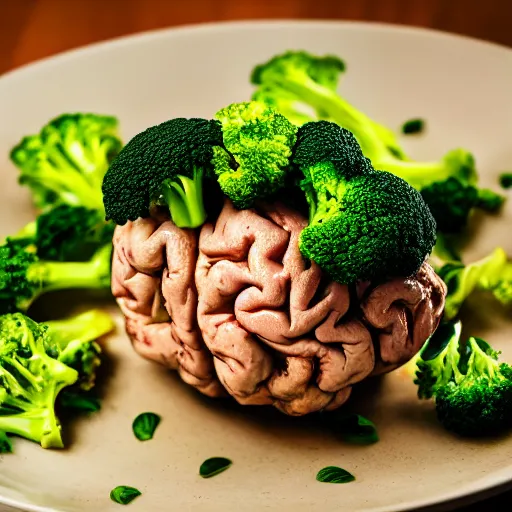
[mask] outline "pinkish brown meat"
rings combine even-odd
[[[226,391],[242,404],[271,404],[289,415],[301,415],[323,409],[336,409],[349,398],[352,385],[373,374],[389,371],[408,361],[436,328],[444,308],[445,285],[426,263],[414,277],[394,280],[377,286],[362,282],[353,290],[327,279],[316,264],[303,259],[298,248],[298,238],[307,221],[298,213],[278,204],[261,206],[259,210],[237,210],[227,201],[215,223],[206,224],[197,232],[178,229],[171,221],[139,220],[117,228],[114,243],[113,278],[112,289],[126,318],[126,327],[135,348],[141,355],[178,370],[184,380],[209,396],[222,396]]]
[[[205,346],[196,320],[197,296],[194,281],[197,247],[196,234],[192,231],[179,229],[170,221],[161,222],[151,219],[141,219],[116,228],[114,239],[114,251],[112,269],[112,290],[125,317],[126,329],[135,349],[141,356],[158,362],[178,371],[183,380],[207,395],[220,397],[224,392],[214,372],[212,356]]]

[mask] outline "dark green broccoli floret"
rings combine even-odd
[[[203,180],[211,173],[213,153],[213,146],[222,145],[222,136],[220,122],[202,119],[176,118],[149,128],[132,138],[113,162],[105,176],[103,184],[103,195],[107,219],[111,219],[118,225],[141,218],[149,217],[152,207],[159,204],[168,206],[172,219],[179,228],[196,228],[204,223],[206,216],[203,199]]]
[[[113,223],[105,221],[104,214],[96,210],[79,207],[74,207],[66,205],[62,205],[40,215],[36,221],[36,232],[34,238],[38,257],[42,259],[60,261],[80,261],[89,259],[98,248],[111,243],[115,227]]]
[[[35,246],[35,250],[38,257],[45,260],[58,261],[87,261],[97,249],[111,242],[116,224],[104,221],[104,213],[98,210],[66,205],[60,205],[39,215],[36,221],[31,222],[16,234],[7,238],[12,244],[22,247]]]
[[[283,187],[290,167],[290,159],[296,138],[297,127],[276,111],[260,103],[254,102],[232,104],[220,110],[215,117],[221,123],[222,129],[224,148],[218,147],[214,148],[214,166],[220,187],[237,208],[247,208],[252,206],[256,200],[267,198]]]
[[[417,381],[419,398],[435,398],[437,416],[442,425],[448,430],[460,435],[474,437],[497,434],[512,428],[512,366],[498,361],[499,354],[486,341],[471,336],[462,351],[460,344],[461,327],[459,323],[442,325],[423,348],[418,364]]]
[[[445,282],[448,289],[444,312],[444,318],[449,321],[457,316],[464,302],[474,290],[484,290],[491,291],[500,302],[505,305],[512,303],[512,262],[507,261],[507,254],[501,247],[497,247],[488,256],[466,265],[460,261],[449,261],[436,267],[436,271]]]
[[[38,324],[20,313],[0,316],[0,430],[12,434],[18,435],[39,443],[44,448],[63,448],[60,423],[55,413],[55,405],[58,394],[63,388],[73,385],[78,379],[78,372],[46,354],[47,335],[45,327]]]
[[[432,214],[435,218],[438,230],[444,233],[455,233],[459,232],[466,227],[471,210],[477,205],[478,199],[478,189],[474,186],[465,184],[454,177],[451,177],[444,181],[437,181],[421,189],[421,194],[423,198],[428,205]]]
[[[101,363],[101,347],[96,341],[113,330],[115,325],[110,315],[102,310],[92,310],[64,319],[45,322],[47,329],[47,353],[78,372],[79,377],[76,386],[85,391],[92,389],[95,384],[97,370]]]
[[[122,145],[117,132],[117,119],[113,117],[79,113],[61,115],[44,126],[38,135],[26,136],[11,152],[11,159],[21,172],[19,182],[30,187],[36,206],[44,209],[60,204],[65,204],[103,210],[101,183],[110,163],[120,150]]]
[[[252,75],[252,82],[259,87],[254,96],[263,101],[271,100],[268,104],[278,109],[284,103],[286,113],[290,104],[300,104],[314,111],[320,119],[327,119],[351,131],[359,143],[366,157],[370,159],[375,169],[390,172],[397,175],[419,190],[425,189],[424,196],[437,221],[439,231],[447,229],[451,231],[463,227],[470,212],[474,208],[496,211],[503,201],[503,197],[489,190],[479,191],[477,185],[478,178],[473,155],[462,149],[451,151],[439,162],[415,162],[407,157],[390,130],[374,121],[350,104],[338,94],[333,79],[323,80],[327,68],[330,76],[337,76],[344,67],[337,66],[335,57],[318,57],[303,51],[282,54],[255,68]],[[460,182],[455,195],[449,196],[454,188],[453,179]]]
[[[349,283],[360,280],[384,279],[393,276],[407,276],[415,273],[425,260],[435,243],[435,222],[420,194],[403,180],[390,173],[374,170],[351,133],[334,123],[320,121],[303,125],[299,130],[293,161],[305,176],[301,184],[310,205],[310,222],[300,235],[299,246],[303,255],[314,261],[335,280],[341,283]]]
[[[37,297],[47,292],[65,289],[110,289],[111,244],[106,245],[96,251],[90,260],[85,262],[58,262],[42,260],[37,257],[34,246],[24,248],[8,241],[0,248],[0,314],[27,310]]]
[[[512,188],[512,173],[502,173],[499,178],[500,186],[506,189]]]

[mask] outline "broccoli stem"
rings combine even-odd
[[[40,392],[20,395],[24,398],[19,398],[8,393],[3,393],[1,398],[0,417],[0,430],[27,438],[35,442],[40,443],[43,448],[63,448],[60,425],[55,413],[55,402],[60,391],[64,388],[75,383],[78,378],[78,372],[47,356],[38,356],[45,361],[39,361],[50,367],[53,375],[57,378],[56,382],[46,382]],[[11,361],[10,364],[19,372],[20,368]],[[35,385],[33,389],[38,390],[41,386]],[[21,374],[27,379],[26,371]],[[33,384],[33,375],[29,381]],[[5,368],[3,374],[7,373]]]
[[[364,154],[381,156],[389,153],[388,149],[375,132],[372,121],[365,115],[354,108],[334,91],[318,84],[315,81],[301,73],[294,77],[293,74],[287,76],[287,80],[280,84],[286,89],[296,95],[319,111],[323,111],[330,120],[353,132],[362,148]]]
[[[23,437],[35,442],[40,443],[43,448],[63,448],[63,443],[60,430],[60,425],[56,416],[53,410],[54,404],[52,403],[46,408],[8,416],[0,416],[0,430]]]
[[[61,350],[64,350],[70,342],[77,340],[84,342],[94,341],[112,331],[115,325],[110,315],[104,311],[96,309],[62,320],[58,320],[45,322],[45,324],[48,328],[47,333],[53,343],[57,344]]]
[[[206,213],[203,200],[203,190],[202,183],[203,173],[202,169],[194,169],[193,179],[180,175],[176,176],[174,180],[167,180],[163,183],[162,190],[162,194],[168,205],[171,217],[174,223],[180,228],[196,228],[201,226],[206,220]],[[174,181],[178,179],[180,183]]]
[[[27,271],[27,280],[39,286],[32,298],[27,301],[31,304],[38,296],[46,292],[64,289],[101,289],[110,287],[111,267],[111,254],[112,248],[109,243],[96,252],[90,261],[84,262],[62,262],[40,261],[31,264]],[[25,307],[28,305],[23,303],[18,306]]]

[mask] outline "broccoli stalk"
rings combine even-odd
[[[460,345],[461,328],[458,322],[446,324],[440,327],[427,343],[417,364],[418,370],[415,382],[418,386],[418,397],[423,398],[435,398],[437,418],[446,429],[462,436],[478,437],[500,433],[512,427],[512,367],[505,363],[499,363],[498,358],[499,354],[485,341],[474,337],[470,337],[463,351]]]
[[[169,207],[170,213],[174,223],[178,226],[197,227],[203,224],[207,216],[204,205],[203,198],[203,169],[194,167],[191,178],[179,174],[174,180],[167,179],[162,184],[162,195]]]
[[[202,225],[206,219],[203,194],[203,180],[209,178],[212,172],[213,146],[222,145],[222,134],[219,122],[209,120],[176,118],[147,129],[130,140],[113,162],[106,174],[103,183],[103,196],[107,219],[111,219],[117,224],[122,225],[129,221],[150,217],[154,207],[166,206],[174,223],[180,228],[196,228]]]
[[[64,388],[72,385],[79,379],[77,371],[50,357],[46,352],[46,334],[44,328],[20,313],[0,317],[0,430],[9,433],[21,436],[38,443],[44,448],[63,448],[60,423],[55,414],[55,404],[58,394]]]
[[[111,161],[120,151],[122,144],[117,133],[117,119],[109,116],[80,113],[76,114],[65,114],[52,120],[43,127],[38,135],[33,135],[23,138],[18,145],[13,148],[10,155],[12,161],[21,171],[19,179],[21,184],[25,184],[31,189],[36,206],[43,209],[60,204],[65,204],[103,210],[103,203],[101,189],[103,178]]]
[[[419,193],[403,180],[388,172],[374,171],[369,160],[364,157],[356,140],[350,132],[331,122],[320,121],[306,124],[299,128],[293,161],[305,178],[300,182],[310,206],[310,224],[300,233],[299,248],[304,256],[314,261],[337,282],[344,283],[385,279],[394,276],[407,276],[415,273],[425,260],[435,243],[435,222]]]
[[[237,208],[248,208],[254,205],[255,201],[268,198],[284,187],[286,178],[291,168],[290,161],[293,145],[295,144],[297,128],[278,112],[257,102],[234,103],[220,110],[215,117],[221,123],[224,147],[215,147],[213,163],[220,187]]]
[[[478,179],[473,156],[463,149],[457,149],[448,153],[441,161],[425,162],[415,162],[407,157],[390,130],[374,121],[351,105],[336,92],[337,81],[331,77],[337,77],[344,68],[340,60],[333,57],[319,57],[300,51],[281,54],[254,68],[251,80],[258,88],[253,97],[279,110],[281,105],[289,106],[293,101],[303,103],[316,111],[319,117],[336,123],[352,132],[358,141],[365,156],[370,159],[375,169],[390,172],[397,175],[422,192],[423,197],[431,209],[439,231],[450,233],[459,231],[463,229],[473,208],[480,208],[493,212],[499,209],[504,200],[502,196],[490,190],[479,190],[477,183]]]
[[[251,82],[259,87],[253,98],[260,101],[269,98],[274,99],[274,104],[269,106],[279,107],[279,100],[281,96],[285,97],[289,106],[293,98],[297,101],[313,108],[320,119],[334,122],[353,132],[367,157],[383,148],[400,159],[406,159],[405,153],[399,145],[393,132],[386,127],[374,121],[351,105],[336,93],[340,74],[345,70],[345,63],[335,56],[328,55],[323,57],[317,57],[303,51],[290,51],[281,55],[277,55],[269,61],[254,68],[251,77]]]
[[[101,363],[101,346],[95,341],[112,331],[115,325],[110,315],[104,311],[95,309],[64,319],[44,322],[47,328],[47,337],[48,343],[47,350],[48,354],[77,371],[79,376],[76,385],[85,392],[94,388],[97,370]]]
[[[83,262],[57,262],[40,260],[30,248],[21,248],[8,241],[7,243],[0,247],[0,314],[18,311],[27,311],[30,306],[40,295],[52,291],[67,289],[108,289],[110,284],[111,245],[108,244],[97,250],[89,261]]]

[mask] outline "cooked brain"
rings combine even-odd
[[[115,228],[112,290],[125,316],[127,332],[138,354],[177,370],[184,381],[210,397],[231,395],[241,404],[271,404],[288,415],[302,415],[324,409],[331,410],[341,406],[349,397],[353,385],[372,375],[393,370],[413,357],[436,328],[443,312],[446,289],[443,282],[425,262],[415,276],[394,279],[379,284],[365,283],[349,286],[330,281],[315,263],[304,259],[298,248],[298,236],[308,222],[302,215],[280,204],[259,205],[257,209],[236,210],[227,199],[215,223],[207,223],[197,231],[179,229],[170,220],[140,219]]]

